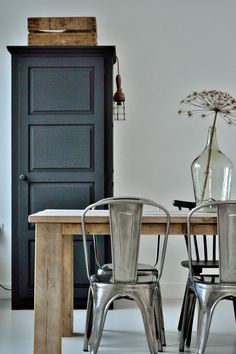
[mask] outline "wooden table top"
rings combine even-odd
[[[80,225],[81,221],[81,217],[83,210],[71,210],[48,209],[29,215],[28,219],[30,223],[60,223],[64,225],[63,233],[68,234],[77,233],[81,233]],[[216,213],[196,213],[192,218],[192,226],[197,234],[216,234]],[[157,214],[156,212],[148,211],[149,212],[144,212],[142,220],[142,228],[141,232],[148,234],[163,232],[166,220],[165,216],[162,214]],[[91,223],[91,233],[104,234],[108,234],[108,210],[95,210],[87,212],[86,223]],[[171,221],[170,234],[182,235],[186,233],[186,222],[188,213],[184,212],[175,212],[170,212],[171,216]]]

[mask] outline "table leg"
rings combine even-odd
[[[73,334],[73,302],[74,294],[73,289],[74,289],[73,266],[74,265],[73,258],[73,235],[67,235],[63,237],[63,297],[62,301],[63,317],[63,327],[62,331],[63,331],[62,335],[65,337],[72,336]]]
[[[36,233],[35,272],[35,284],[34,307],[34,354],[61,354],[62,318],[62,284],[63,278],[62,274],[63,260],[63,240],[61,228],[61,224],[46,224],[40,223],[36,225]]]

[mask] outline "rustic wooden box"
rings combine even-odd
[[[87,46],[92,45],[97,45],[96,17],[49,17],[47,18],[28,18],[28,45],[38,45],[36,46],[45,45],[67,45],[76,46],[83,45]]]

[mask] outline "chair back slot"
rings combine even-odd
[[[161,245],[161,235],[157,235],[157,239],[156,250],[156,259],[155,264],[156,266],[159,262],[160,251]]]
[[[110,223],[112,249],[113,271],[114,282],[125,282],[134,283],[136,282],[138,257],[140,238],[140,231],[142,211],[142,204],[132,203],[124,203],[121,201],[120,203],[112,204],[110,206]]]
[[[186,243],[186,247],[188,250],[188,239],[187,235],[184,235],[185,245]]]
[[[206,235],[203,235],[203,242],[204,256],[204,260],[207,261],[208,259],[207,243]]]
[[[194,249],[197,262],[198,261],[200,260],[198,245],[197,236],[195,235],[193,235]]]
[[[216,235],[213,235],[212,240],[212,260],[215,261],[216,261],[216,243],[217,239]]]

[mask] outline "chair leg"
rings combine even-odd
[[[162,298],[161,293],[160,284],[158,284],[157,288],[156,297],[157,295],[156,308],[155,314],[158,327],[159,325],[159,331],[157,327],[158,333],[158,337],[160,337],[161,342],[162,346],[166,346],[165,328],[164,323],[163,309],[162,302]]]
[[[181,309],[178,325],[178,331],[181,331],[182,327],[183,315],[184,309],[184,305],[186,300],[187,292],[187,285],[186,283],[185,290],[183,300],[181,308]]]
[[[158,350],[159,352],[163,352],[163,346],[162,341],[163,339],[161,333],[161,322],[159,313],[158,306],[159,305],[155,304],[154,312],[155,324],[156,338],[158,345]]]
[[[186,295],[184,300],[183,307],[182,321],[180,335],[179,351],[182,352],[184,351],[185,342],[187,337],[187,335],[189,332],[189,328],[190,324],[189,321],[191,314],[192,302],[194,301],[195,295],[192,290],[188,287],[186,289]]]
[[[158,350],[157,343],[156,335],[157,337],[156,330],[154,308],[155,308],[156,296],[156,289],[154,288],[147,288],[142,291],[143,292],[139,291],[137,293],[133,294],[133,297],[136,302],[140,308],[144,324],[146,335],[147,340],[149,348],[151,354],[158,354]],[[161,342],[162,341],[158,341],[160,344]]]
[[[235,318],[235,322],[236,320],[236,297],[233,301],[234,312]]]
[[[186,345],[188,347],[190,347],[191,344],[192,330],[194,318],[195,309],[196,301],[196,296],[194,295],[191,302],[191,306],[189,314],[189,323],[187,332]]]
[[[199,325],[198,323],[197,338],[196,350],[195,354],[204,354],[208,337],[210,327],[211,319],[211,314],[209,310],[210,309],[203,308],[199,310],[199,321],[198,319]]]
[[[198,321],[197,336],[196,349],[195,354],[204,354],[206,346],[210,328],[211,322],[212,317],[215,306],[218,301],[218,297],[217,295],[213,296],[213,294],[207,295],[209,294],[200,293],[199,302],[199,310]]]
[[[94,289],[93,288],[94,293],[94,297],[93,299],[94,303],[93,308],[93,316],[92,327],[91,336],[89,341],[90,351],[91,354],[96,354],[98,350],[100,343],[104,326],[107,311],[111,302],[114,297],[111,290],[101,287],[100,289],[99,286]]]
[[[83,351],[88,351],[88,347],[89,341],[91,334],[92,329],[93,313],[93,298],[91,288],[89,287],[87,303],[86,320],[85,329],[84,340]]]

